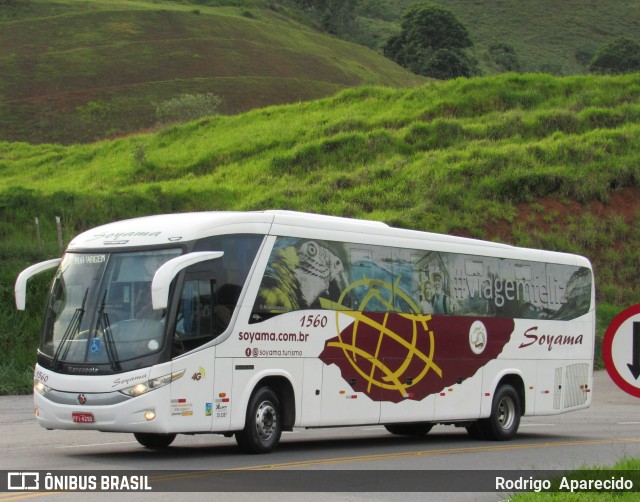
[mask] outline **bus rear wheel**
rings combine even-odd
[[[510,440],[514,438],[518,430],[521,416],[521,407],[519,394],[513,386],[509,385],[504,385],[499,388],[494,397],[492,407],[491,415],[487,419],[479,420],[478,425],[481,429],[483,437],[490,440],[503,441]]]
[[[433,426],[433,424],[427,423],[414,423],[410,424],[389,424],[384,426],[387,431],[393,434],[398,435],[420,437],[424,436],[429,433]]]
[[[134,433],[134,436],[141,445],[151,449],[163,449],[169,447],[172,443],[176,437],[176,434],[167,434],[145,433]]]
[[[250,453],[266,453],[275,449],[279,442],[282,431],[282,418],[280,404],[278,397],[274,391],[268,387],[262,387],[254,393],[249,402],[244,430],[235,433],[236,441],[243,451]]]

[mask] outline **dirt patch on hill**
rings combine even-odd
[[[561,226],[572,217],[588,214],[598,219],[604,219],[612,217],[621,217],[627,225],[637,224],[640,213],[640,187],[627,187],[621,190],[610,193],[609,200],[605,202],[594,200],[584,204],[574,201],[570,201],[547,198],[536,200],[536,209],[532,211],[532,204],[526,203],[517,205],[517,215],[515,221],[524,224],[525,228],[539,232],[550,232],[557,231],[557,225]],[[491,223],[486,229],[486,235],[488,239],[494,239],[507,243],[513,243],[513,223],[504,220]],[[553,224],[555,229],[550,228]]]

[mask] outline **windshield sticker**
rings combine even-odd
[[[90,345],[90,353],[95,354],[100,352],[101,348],[101,340],[95,338],[91,340]]]
[[[73,255],[73,265],[88,265],[101,264],[106,262],[106,254],[101,254],[99,255]]]

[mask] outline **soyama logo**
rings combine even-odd
[[[528,340],[519,344],[519,348],[525,348],[533,345],[546,346],[548,351],[552,350],[554,346],[564,346],[583,345],[583,335],[561,335],[539,334],[537,333],[538,327],[536,326],[528,329],[524,334],[524,337]]]

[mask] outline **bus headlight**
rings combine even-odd
[[[156,378],[143,383],[138,383],[130,387],[118,390],[119,392],[132,397],[136,397],[166,385],[180,378],[184,375],[185,371],[184,369],[179,371]]]
[[[52,389],[45,384],[45,383],[38,379],[34,379],[34,391],[44,396],[45,395]]]

